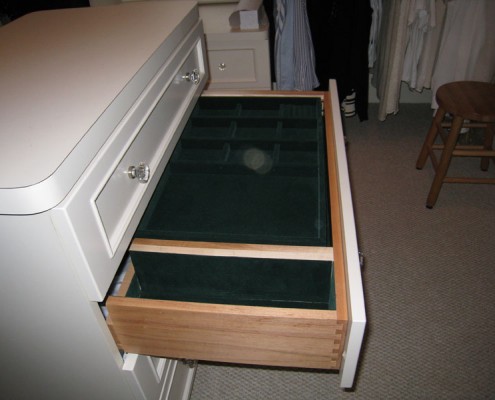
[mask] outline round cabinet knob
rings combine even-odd
[[[220,71],[224,71],[227,67],[225,63],[224,64],[223,62],[219,64],[218,68]]]
[[[130,166],[128,169],[127,173],[130,179],[136,179],[141,183],[147,183],[150,177],[150,169],[148,165],[144,163],[140,163],[137,167],[135,166]]]
[[[186,80],[187,82],[191,82],[197,85],[200,81],[200,74],[198,70],[196,69],[195,69],[191,72],[187,72],[184,76],[183,74],[182,79]]]

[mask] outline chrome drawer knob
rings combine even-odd
[[[225,63],[221,62],[223,63],[220,63],[218,67],[220,71],[224,71],[227,67]]]
[[[200,81],[200,75],[198,70],[196,69],[195,69],[191,72],[187,72],[184,76],[183,74],[182,79],[186,80],[187,82],[191,82],[195,84],[198,84]]]
[[[130,179],[136,179],[141,183],[147,183],[150,177],[150,169],[148,165],[144,163],[140,163],[137,167],[135,166],[130,166],[128,169],[127,173]]]

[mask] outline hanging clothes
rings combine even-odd
[[[430,88],[433,95],[441,84],[453,81],[468,80],[495,82],[495,0],[435,0],[435,11],[422,0],[383,0],[382,22],[379,36],[377,58],[373,70],[372,84],[376,87],[379,100],[378,119],[383,121],[388,114],[398,112],[401,80],[405,79],[417,92],[425,88]],[[430,16],[435,15],[434,28],[431,19],[427,31],[423,38],[423,48],[418,58],[419,51],[405,57],[410,37],[408,30],[413,28],[407,24],[413,10],[418,6],[424,5],[423,10],[430,10]],[[414,70],[406,70],[410,67],[405,59],[415,61]],[[432,100],[432,107],[437,108],[434,94]]]
[[[446,10],[446,5],[444,0],[435,0],[435,22],[432,21],[431,29],[429,29],[425,35],[423,48],[417,68],[417,77],[414,89],[419,92],[426,88],[429,89],[432,87],[431,82],[433,71],[437,56],[443,27]]]
[[[370,31],[368,49],[368,67],[372,68],[376,60],[377,42],[381,24],[382,6],[382,0],[370,0],[370,4],[372,11]]]
[[[384,121],[389,114],[396,114],[399,110],[399,104],[402,80],[406,81],[413,90],[420,91],[431,86],[431,81],[434,65],[436,61],[446,7],[443,0],[432,1],[428,0],[383,0],[383,7],[382,22],[378,41],[377,60],[372,70],[372,83],[376,90],[379,99],[378,120]]]
[[[408,23],[408,38],[407,42],[402,75],[402,81],[406,82],[411,89],[416,89],[418,81],[418,72],[421,58],[427,33],[435,27],[436,19],[435,10],[435,0],[415,0],[410,3],[407,21]]]
[[[319,85],[318,79],[315,72],[315,57],[306,9],[306,0],[276,0],[274,10],[275,32],[274,55],[276,81],[278,90],[295,90],[299,91],[312,90]]]
[[[432,79],[432,88],[433,94],[444,83],[455,81],[470,80],[489,82],[494,82],[495,76],[495,4],[494,0],[452,0],[447,2],[447,8],[444,27],[437,60]],[[433,97],[432,108],[438,108],[435,97]]]
[[[316,73],[320,82],[319,90],[328,90],[328,79],[336,79],[339,93],[339,99],[341,104],[347,96],[351,96],[355,91],[355,107],[360,120],[366,120],[368,116],[368,88],[369,84],[368,61],[368,50],[372,11],[369,0],[308,0],[307,9],[316,58]]]
[[[373,69],[372,83],[376,90],[379,99],[378,120],[384,121],[387,115],[393,113],[397,113],[399,109],[399,99],[405,50],[407,45],[407,20],[410,3],[410,0],[401,1],[383,0],[383,10],[381,27],[379,36],[377,54],[377,59]]]

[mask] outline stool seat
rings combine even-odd
[[[443,183],[495,183],[495,178],[451,177],[446,176],[452,157],[462,156],[467,157],[481,157],[481,171],[487,171],[491,159],[495,164],[495,150],[493,150],[493,141],[495,133],[495,85],[484,82],[461,81],[444,84],[437,90],[436,99],[439,107],[435,115],[417,160],[416,169],[422,169],[429,156],[436,172],[427,199],[426,206],[431,209],[437,201]],[[484,128],[484,137],[482,145],[458,145],[460,130],[465,127]],[[439,162],[435,155],[434,150],[442,151]],[[440,144],[435,143],[438,138],[442,139]],[[449,119],[445,118],[448,113]]]
[[[468,120],[491,123],[495,122],[495,85],[483,82],[460,81],[442,85],[437,91],[436,96],[437,102],[441,108],[450,114],[460,116]]]

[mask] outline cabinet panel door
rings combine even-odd
[[[125,358],[123,369],[125,377],[131,388],[136,399],[143,400],[151,400],[184,399],[189,398],[192,387],[196,366],[189,366],[176,360],[141,355],[129,353],[124,356]]]
[[[209,89],[240,89],[244,88],[263,89],[269,90],[271,87],[268,40],[217,40],[209,39],[207,34],[207,41],[208,59],[210,75]]]

